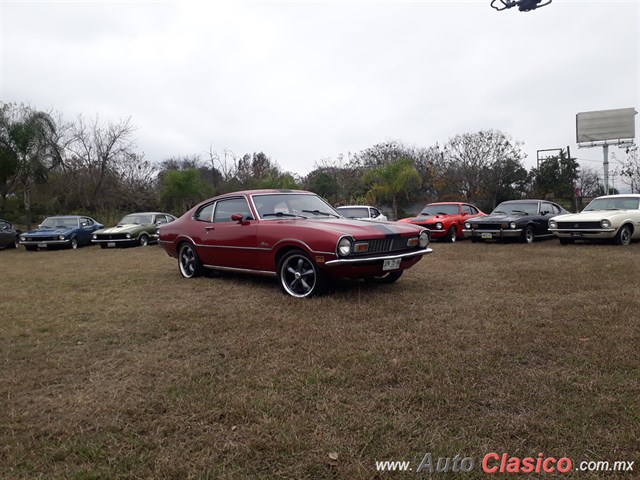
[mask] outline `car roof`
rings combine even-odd
[[[544,202],[555,203],[554,201],[550,200],[529,199],[523,199],[519,200],[511,200],[500,202],[501,203],[533,203]]]
[[[630,193],[628,194],[619,194],[605,195],[597,197],[598,198],[614,198],[627,197],[625,198],[632,197],[639,198],[640,196],[640,194],[636,194]]]
[[[346,205],[344,206],[336,207],[337,209],[342,208],[378,208],[368,205]]]
[[[430,205],[458,205],[469,204],[466,202],[431,202],[433,203],[428,203],[427,206]]]

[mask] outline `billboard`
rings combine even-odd
[[[631,139],[635,138],[635,116],[637,113],[634,108],[623,108],[619,109],[606,110],[578,113],[576,116],[576,140],[578,144],[592,142],[605,142],[611,140],[616,140]]]

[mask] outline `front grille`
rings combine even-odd
[[[359,240],[355,243],[368,243],[369,249],[365,252],[353,252],[353,255],[363,255],[393,252],[409,249],[413,247],[407,247],[407,242],[410,237],[394,237],[396,238],[391,238],[368,240]]]
[[[599,221],[585,221],[583,222],[558,222],[557,228],[562,229],[602,229],[603,227]]]
[[[472,224],[472,228],[474,228],[478,230],[495,230],[506,229],[508,228],[508,224],[489,224],[481,223],[474,227]]]
[[[59,240],[58,236],[45,236],[43,237],[26,237],[27,242],[28,241],[43,242],[54,241]]]
[[[126,234],[99,234],[96,239],[99,240],[119,240],[126,239]]]

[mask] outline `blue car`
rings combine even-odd
[[[97,230],[104,228],[104,225],[89,217],[83,216],[56,216],[46,218],[38,227],[37,229],[26,232],[20,235],[20,244],[24,245],[27,251],[34,251],[40,248],[45,249],[58,247],[75,249],[83,245],[90,245],[93,233]]]

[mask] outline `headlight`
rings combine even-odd
[[[602,220],[601,221],[601,226],[604,228],[610,228],[611,226],[611,221],[604,219]]]
[[[442,230],[443,226],[444,225],[440,222],[438,222],[435,224],[436,230]]]
[[[127,239],[130,239],[131,238],[131,234],[127,233],[126,236]]]
[[[512,229],[516,229],[517,227],[517,223],[515,222],[511,222],[510,221],[509,226]]]
[[[550,220],[548,225],[550,229],[551,228],[557,228],[557,222],[552,220]]]
[[[59,235],[59,240],[64,240],[65,238],[65,236],[63,235]]]
[[[22,242],[26,241],[26,237],[24,236],[20,236],[20,241],[24,241]]]
[[[420,233],[418,243],[421,248],[424,248],[428,246],[429,242],[429,233],[425,230],[424,230]]]
[[[352,249],[352,242],[350,238],[347,237],[343,237],[339,240],[337,250],[339,255],[345,257],[349,255],[351,253]]]
[[[97,235],[95,234],[93,234],[92,237],[94,240],[97,239]]]
[[[470,228],[471,230],[471,224],[469,222],[465,222],[464,224],[464,228],[469,230]]]

